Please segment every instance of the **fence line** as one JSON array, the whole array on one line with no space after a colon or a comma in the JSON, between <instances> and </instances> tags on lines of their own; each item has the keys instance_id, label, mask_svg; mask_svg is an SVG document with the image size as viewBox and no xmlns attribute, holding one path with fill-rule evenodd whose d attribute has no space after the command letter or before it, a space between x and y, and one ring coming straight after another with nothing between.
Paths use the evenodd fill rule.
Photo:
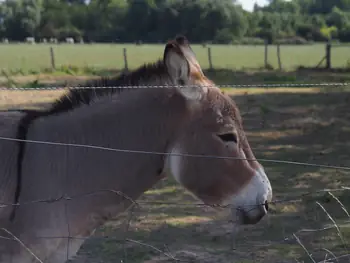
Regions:
<instances>
[{"instance_id":1,"label":"fence line","mask_svg":"<svg viewBox=\"0 0 350 263\"><path fill-rule=\"evenodd\" d=\"M312 255L301 242L297 235L301 233L306 233L321 232L329 230L336 229L342 239L340 229L347 226L346 224L338 225L330 215L326 209L318 202L316 200L316 204L321 207L322 210L327 216L333 224L320 228L302 228L290 235L285 237L278 241L269 242L268 244L258 245L254 246L265 248L274 245L282 244L282 243L294 240L303 248L308 256L312 259ZM194 262L189 260L182 260L177 258L170 253L162 250L152 245L136 240L128 238L119 239L114 237L107 236L87 237L77 236L73 236L69 234L68 236L29 236L38 239L49 239L86 240L103 240L108 239L121 244L125 244L125 242L132 243L150 248L155 251L159 253L164 255L170 259L181 262ZM0 228L0 230L4 232L10 236L6 236L0 235L0 240L9 241L16 241L27 250L29 254L33 256L38 262L43 263L43 261L38 257L17 237L6 228ZM344 187L341 189L326 189L308 193L310 194L314 193L325 192L334 197L332 192L341 190L342 191L346 190L350 190L350 187ZM317 262L317 263L321 263L331 262L331 260L337 260L346 257L350 258L350 254L345 254L338 257L332 254L333 258ZM140 208L140 204L148 204L152 202L137 202L131 199L132 203L132 208L136 207ZM64 199L66 198L56 198L58 199L48 201L49 203L58 202L64 200L69 201L73 198ZM120 194L120 191L110 189L107 191L114 193ZM131 223L132 218L130 217L127 224ZM344 207L342 203L335 198L340 204L340 206ZM169 204L166 202L158 202L164 204ZM128 213L132 215L132 210ZM349 223L349 220L343 223ZM17 206L20 204L13 204ZM126 197L123 194L122 197ZM68 252L67 254L67 260L68 258ZM345 210L347 214L349 213ZM67 245L67 250L69 247ZM69 226L68 219L67 221ZM324 250L328 250L324 248ZM67 219L67 213L66 216Z\"/></svg>"},{"instance_id":2,"label":"fence line","mask_svg":"<svg viewBox=\"0 0 350 263\"><path fill-rule=\"evenodd\" d=\"M229 67L242 69L247 68L260 68L281 70L283 68L295 68L299 67L315 69L320 68L329 70L333 68L338 68L349 69L350 57L339 56L345 62L337 62L339 55L334 50L340 47L350 47L350 45L346 44L326 43L326 42L314 44L319 51L315 54L311 55L310 59L315 60L310 63L310 60L297 61L291 62L280 58L285 50L284 57L291 56L295 53L298 54L298 49L301 50L300 58L304 58L304 54L310 54L302 48L308 48L313 45L303 45L278 43L270 44L266 41L257 45L226 45L226 49L225 54L219 54L215 57L215 52L221 53L222 47L213 45L203 45L198 48L199 57L205 61L205 68L210 70L225 67L224 63L222 63L222 59L226 59L228 55L235 59L236 52L241 55L239 49L249 47L253 50L258 49L255 56L252 56L251 61L255 60L255 64L248 61L233 64ZM23 62L10 66L6 63L2 65L3 70L8 71L37 70L57 70L72 66L77 68L81 67L85 67L85 64L104 64L107 68L116 66L120 70L128 70L136 65L128 60L131 56L136 56L136 54L132 54L133 48L129 45L117 44L113 43L116 49L112 49L112 53L119 52L114 61L110 61L108 56L106 61L93 59L88 62L86 57L84 51L79 51L81 44L76 46L78 53L74 55L84 58L77 61L66 59L67 56L60 57L57 46L51 44L44 47L45 51L40 50L41 54L40 59L44 58L46 61L40 60L39 65L33 67L23 67ZM29 64L37 58L23 53L18 57L18 51L12 60L22 60ZM290 51L290 47L295 48L295 52ZM251 52L245 51L249 57ZM236 49L231 55L229 53ZM335 54L332 59L332 53Z\"/></svg>"},{"instance_id":3,"label":"fence line","mask_svg":"<svg viewBox=\"0 0 350 263\"><path fill-rule=\"evenodd\" d=\"M125 86L49 86L44 87L33 87L28 88L24 87L0 87L0 90L4 90L9 91L14 90L18 91L49 90L72 89L133 89L156 88L180 88L191 87L191 85L147 85ZM221 88L244 88L255 87L268 88L291 87L334 87L339 86L343 87L350 86L350 82L326 82L324 83L284 83L262 84L222 84L204 85L200 85L201 87L206 88L216 87Z\"/></svg>"},{"instance_id":4,"label":"fence line","mask_svg":"<svg viewBox=\"0 0 350 263\"><path fill-rule=\"evenodd\" d=\"M58 197L28 201L20 203L10 203L0 202L0 208L13 207L26 206L35 204L44 203L50 204L64 200L69 201L89 196L97 195L102 193L113 194L121 197L125 199L138 207L141 205L174 205L184 207L203 207L218 208L240 210L245 207L251 207L255 205L246 205L238 207L229 204L227 205L214 204L196 203L182 203L176 202L154 201L136 201L131 198L122 192L118 190L108 189L100 189L91 192L79 194L72 196L62 195ZM268 203L270 204L277 204L297 202L301 200L301 198L316 194L336 192L342 191L346 191L350 190L350 187L343 186L340 188L328 189L324 189L315 191L311 191L300 194L293 198L287 199L274 200ZM333 194L331 198L337 199ZM263 203L256 205L265 205Z\"/></svg>"},{"instance_id":5,"label":"fence line","mask_svg":"<svg viewBox=\"0 0 350 263\"><path fill-rule=\"evenodd\" d=\"M89 148L114 152L133 153L141 154L164 155L170 155L186 157L217 159L242 160L267 162L297 165L318 167L321 168L327 168L341 170L350 170L350 167L343 166L327 165L310 163L290 161L272 159L260 158L254 158L256 159L248 158L240 158L228 156L203 155L197 154L190 154L165 152L161 152L138 150L120 149L116 148L112 148L101 146L92 145L84 144L64 143L60 142L54 142L35 140L20 139L0 136L0 140L14 141L21 142L34 143L47 145L66 146L84 148Z\"/></svg>"},{"instance_id":6,"label":"fence line","mask_svg":"<svg viewBox=\"0 0 350 263\"><path fill-rule=\"evenodd\" d=\"M271 67L269 61L269 48L272 46L276 46L276 54L278 65L278 69L282 71L281 50L281 46L289 46L291 45L278 43L274 44L269 44L267 40L265 40L265 43L258 46L264 46L264 67L267 69ZM345 44L335 44L328 42L323 45L325 45L325 51L324 56L321 57L321 61L317 65L315 64L314 68L319 68L322 63L325 62L324 67L326 69L332 69L332 59L331 52L333 48L342 47L350 47L349 45ZM212 47L205 47L207 50L207 57L210 70L214 69L212 55ZM54 50L52 46L50 46L50 55L51 67L54 71L56 68L55 59L55 55ZM127 48L124 47L123 50L124 70L129 70L128 63L127 52ZM298 47L308 46L310 45L298 45ZM255 45L244 45L247 46L257 46ZM232 46L231 44L227 46ZM298 66L303 66L302 64ZM350 62L350 57L349 60Z\"/></svg>"},{"instance_id":7,"label":"fence line","mask_svg":"<svg viewBox=\"0 0 350 263\"><path fill-rule=\"evenodd\" d=\"M289 164L333 169L350 171L350 167L343 166L327 165L311 163L279 160L271 159L257 158L253 159L249 158L241 158L226 156L205 155L177 153L165 152L145 151L122 149L84 144L80 144L56 142L52 142L35 140L19 139L0 136L0 140L7 141L13 141L39 144L44 145L66 146L70 147L89 148L106 151L129 153L159 155L171 155L185 157L219 159L244 160L253 161L267 162ZM120 191L108 189L101 189L96 191L73 196L62 196L55 198L29 201L23 204L15 203L17 204L0 203L0 208L11 206L16 206L33 204L38 203L51 203L63 200L70 200L103 192L109 192L120 196L130 201L134 204L138 204L129 197ZM222 208L241 209L238 207L234 207L230 205L219 205L197 204L193 204L193 206L204 206ZM164 202L144 202L141 204L151 204L186 205L190 204L184 204ZM318 191L318 193L328 191L340 191L349 190L350 188L346 187L343 187L338 189L326 189ZM269 203L293 202L299 200L300 199L284 200L276 200ZM303 196L313 194L309 192L301 195Z\"/></svg>"},{"instance_id":8,"label":"fence line","mask_svg":"<svg viewBox=\"0 0 350 263\"><path fill-rule=\"evenodd\" d=\"M112 238L108 236L94 237L84 237L64 236L59 237L37 237L35 238L56 239L68 239L85 240L83 241L90 240L103 240L107 239L109 240L113 240L113 242L122 244L129 243L133 243L142 246L150 248L155 251L160 253L173 260L177 262L189 262L193 263L193 260L187 260L179 259L174 256L170 253L162 250L152 245L136 240L128 238L124 239L118 239L114 237ZM258 247L262 247L266 248L270 246L275 245L281 244L287 241L294 239L299 243L308 255L309 257L312 256L308 251L303 245L300 240L296 235L296 233L309 232L319 232L336 228L335 226L319 229L301 229L295 233L276 242L270 242L269 244L259 245L255 245ZM0 239L5 240L12 241L16 241L20 243L38 262L43 263L43 261L36 256L32 251L25 246L22 241L13 235L10 231L5 228L0 228L3 231L9 234L12 238L0 236ZM340 255L342 256L336 256L326 248L322 248L329 253L332 254L333 258L326 259L318 262L314 261L316 263L328 263L326 262L332 263L335 259L338 263L338 259L346 258L350 258L350 254ZM196 260L207 259L207 257L203 258L198 258Z\"/></svg>"}]
</instances>

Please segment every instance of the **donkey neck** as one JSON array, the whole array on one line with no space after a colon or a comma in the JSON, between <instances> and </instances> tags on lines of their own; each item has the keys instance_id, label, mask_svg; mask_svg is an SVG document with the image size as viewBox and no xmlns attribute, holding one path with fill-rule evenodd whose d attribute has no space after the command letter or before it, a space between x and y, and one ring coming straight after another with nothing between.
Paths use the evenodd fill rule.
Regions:
<instances>
[{"instance_id":1,"label":"donkey neck","mask_svg":"<svg viewBox=\"0 0 350 263\"><path fill-rule=\"evenodd\" d=\"M188 117L188 110L185 99L172 89L140 89L102 99L88 106L82 106L69 112L54 116L39 118L34 122L29 130L28 139L99 146L132 151L161 152L167 152L167 147L185 123ZM41 182L45 185L44 194L41 190L29 194L28 199L34 199L45 198L45 192L50 198L54 192L56 196L66 195L71 196L107 189L122 192L132 199L136 199L145 191L151 187L162 177L161 173L164 166L165 156L160 154L146 154L99 150L88 148L66 147L47 147L36 144L27 144L27 155L24 160L23 170L31 176L23 176L23 185L30 184L34 181ZM104 207L115 207L119 200L112 194L105 194L104 197L91 197L87 202L85 197L80 200L90 205L84 205L78 201L74 212L84 216L90 212L102 214L103 217L111 217L110 211L102 211ZM46 159L46 164L38 166L37 159ZM22 189L23 195L29 191Z\"/></svg>"},{"instance_id":2,"label":"donkey neck","mask_svg":"<svg viewBox=\"0 0 350 263\"><path fill-rule=\"evenodd\" d=\"M166 152L169 143L188 118L188 109L185 100L173 89L159 89L139 89L99 99L90 105L84 105L71 111L55 116L38 119L32 129L30 136L40 137L44 136L51 141L59 141L63 143L73 143L99 146L129 151ZM98 162L104 167L108 166L108 171L96 173L87 173L83 176L92 180L99 178L97 185L104 186L112 186L125 188L132 192L144 191L141 181L145 180L145 188L149 187L148 183L157 177L164 164L164 156L160 155L122 152L111 152L92 149L69 149L67 154L72 155L73 160L81 160L84 165L99 166ZM81 159L84 155L86 160Z\"/></svg>"}]
</instances>

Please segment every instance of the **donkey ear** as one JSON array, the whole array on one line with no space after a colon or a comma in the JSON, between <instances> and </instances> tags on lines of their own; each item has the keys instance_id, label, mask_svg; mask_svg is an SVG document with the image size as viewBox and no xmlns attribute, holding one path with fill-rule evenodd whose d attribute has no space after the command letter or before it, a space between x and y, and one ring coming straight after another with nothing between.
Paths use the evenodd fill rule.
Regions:
<instances>
[{"instance_id":1,"label":"donkey ear","mask_svg":"<svg viewBox=\"0 0 350 263\"><path fill-rule=\"evenodd\" d=\"M167 68L169 74L176 84L180 81L186 83L187 83L188 80L190 76L190 68L189 64L187 60L184 56L181 50L177 44L173 42L169 42L166 46L165 48L164 55L164 62Z\"/></svg>"},{"instance_id":2,"label":"donkey ear","mask_svg":"<svg viewBox=\"0 0 350 263\"><path fill-rule=\"evenodd\" d=\"M169 74L173 80L175 84L183 85L185 87L178 87L178 89L185 98L189 100L199 100L202 96L203 91L201 87L197 86L187 86L190 82L190 65L188 61L178 43L174 42L170 42L165 46L164 57L163 59Z\"/></svg>"}]
</instances>

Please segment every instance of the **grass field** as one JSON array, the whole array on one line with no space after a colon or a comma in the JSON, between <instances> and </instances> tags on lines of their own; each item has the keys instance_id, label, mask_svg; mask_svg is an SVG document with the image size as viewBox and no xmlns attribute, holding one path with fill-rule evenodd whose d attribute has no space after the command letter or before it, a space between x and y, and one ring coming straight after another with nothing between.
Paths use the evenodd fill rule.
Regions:
<instances>
[{"instance_id":1,"label":"grass field","mask_svg":"<svg viewBox=\"0 0 350 263\"><path fill-rule=\"evenodd\" d=\"M200 207L169 205L143 205L134 211L128 231L125 223L130 214L125 213L100 228L94 235L95 239L88 240L80 251L78 257L71 263L121 262L136 263L175 262L156 248L171 254L182 262L217 263L221 262L248 263L262 262L271 263L312 262L311 256L315 262L349 262L349 257L326 261L334 256L338 257L349 253L350 225L348 216L337 201L326 192L316 193L323 189L332 189L350 185L350 171L268 162L262 162L272 183L275 200L286 199L293 199L297 201L277 203L271 207L269 216L257 225L242 228L234 241L234 251L232 247L231 225L225 220L225 212L208 210ZM350 118L350 92L302 88L276 89L239 89L230 91L244 115L244 124L252 148L258 158L263 158L321 164L350 166L349 150ZM14 105L28 107L32 105L37 106L49 102L59 95L60 91L0 91L0 104L3 109ZM196 203L193 198L169 177L145 193L139 201L164 201L170 203ZM340 191L332 193L343 203L345 209L350 209L349 191ZM128 242L124 245L117 241L125 238L135 240L142 243ZM309 256L296 240L293 234L297 236L310 255ZM320 203L332 218L331 220L316 201ZM332 220L337 224L339 231L335 228ZM308 192L313 193L302 197L301 195ZM321 231L309 230L329 228ZM110 237L99 239L102 235Z\"/></svg>"},{"instance_id":2,"label":"grass field","mask_svg":"<svg viewBox=\"0 0 350 263\"><path fill-rule=\"evenodd\" d=\"M73 68L88 69L110 69L119 70L124 68L123 48L127 48L128 65L130 69L136 68L145 62L151 62L162 56L163 52L164 44L158 45L144 45L140 46L132 45L110 44L75 45L63 44L59 45L53 45L57 70L69 71L69 67ZM4 44L0 46L0 69L7 74L31 74L45 71L51 68L50 49L50 45L44 44L29 45L27 44ZM264 46L243 46L211 45L213 67L217 69L222 68L240 70L264 67ZM313 67L317 65L325 55L325 44L316 44L308 46L281 46L281 57L283 69L287 71L294 70L297 66ZM348 46L336 47L332 48L332 67L350 67L350 45ZM209 68L208 49L199 45L193 45L193 48L203 68ZM268 61L275 69L278 68L276 46L269 46Z\"/></svg>"}]
</instances>

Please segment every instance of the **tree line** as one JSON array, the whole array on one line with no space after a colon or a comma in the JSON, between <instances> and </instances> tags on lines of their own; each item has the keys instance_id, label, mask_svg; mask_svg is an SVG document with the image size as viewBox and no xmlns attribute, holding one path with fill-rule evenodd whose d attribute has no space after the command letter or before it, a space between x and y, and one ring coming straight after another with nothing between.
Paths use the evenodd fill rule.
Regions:
<instances>
[{"instance_id":1,"label":"tree line","mask_svg":"<svg viewBox=\"0 0 350 263\"><path fill-rule=\"evenodd\" d=\"M259 44L266 40L270 43L281 42L302 44L310 42L331 40L343 42L350 42L350 0L270 0L268 5L261 7L255 4L253 12L244 11L237 1L232 0L68 0L6 0L0 3L0 38L12 41L22 41L28 37L33 37L37 40L54 38L61 41L69 37L77 41L91 42L148 43L164 42L178 33L186 35L192 42L201 43L219 43L223 44L236 43Z\"/></svg>"}]
</instances>

